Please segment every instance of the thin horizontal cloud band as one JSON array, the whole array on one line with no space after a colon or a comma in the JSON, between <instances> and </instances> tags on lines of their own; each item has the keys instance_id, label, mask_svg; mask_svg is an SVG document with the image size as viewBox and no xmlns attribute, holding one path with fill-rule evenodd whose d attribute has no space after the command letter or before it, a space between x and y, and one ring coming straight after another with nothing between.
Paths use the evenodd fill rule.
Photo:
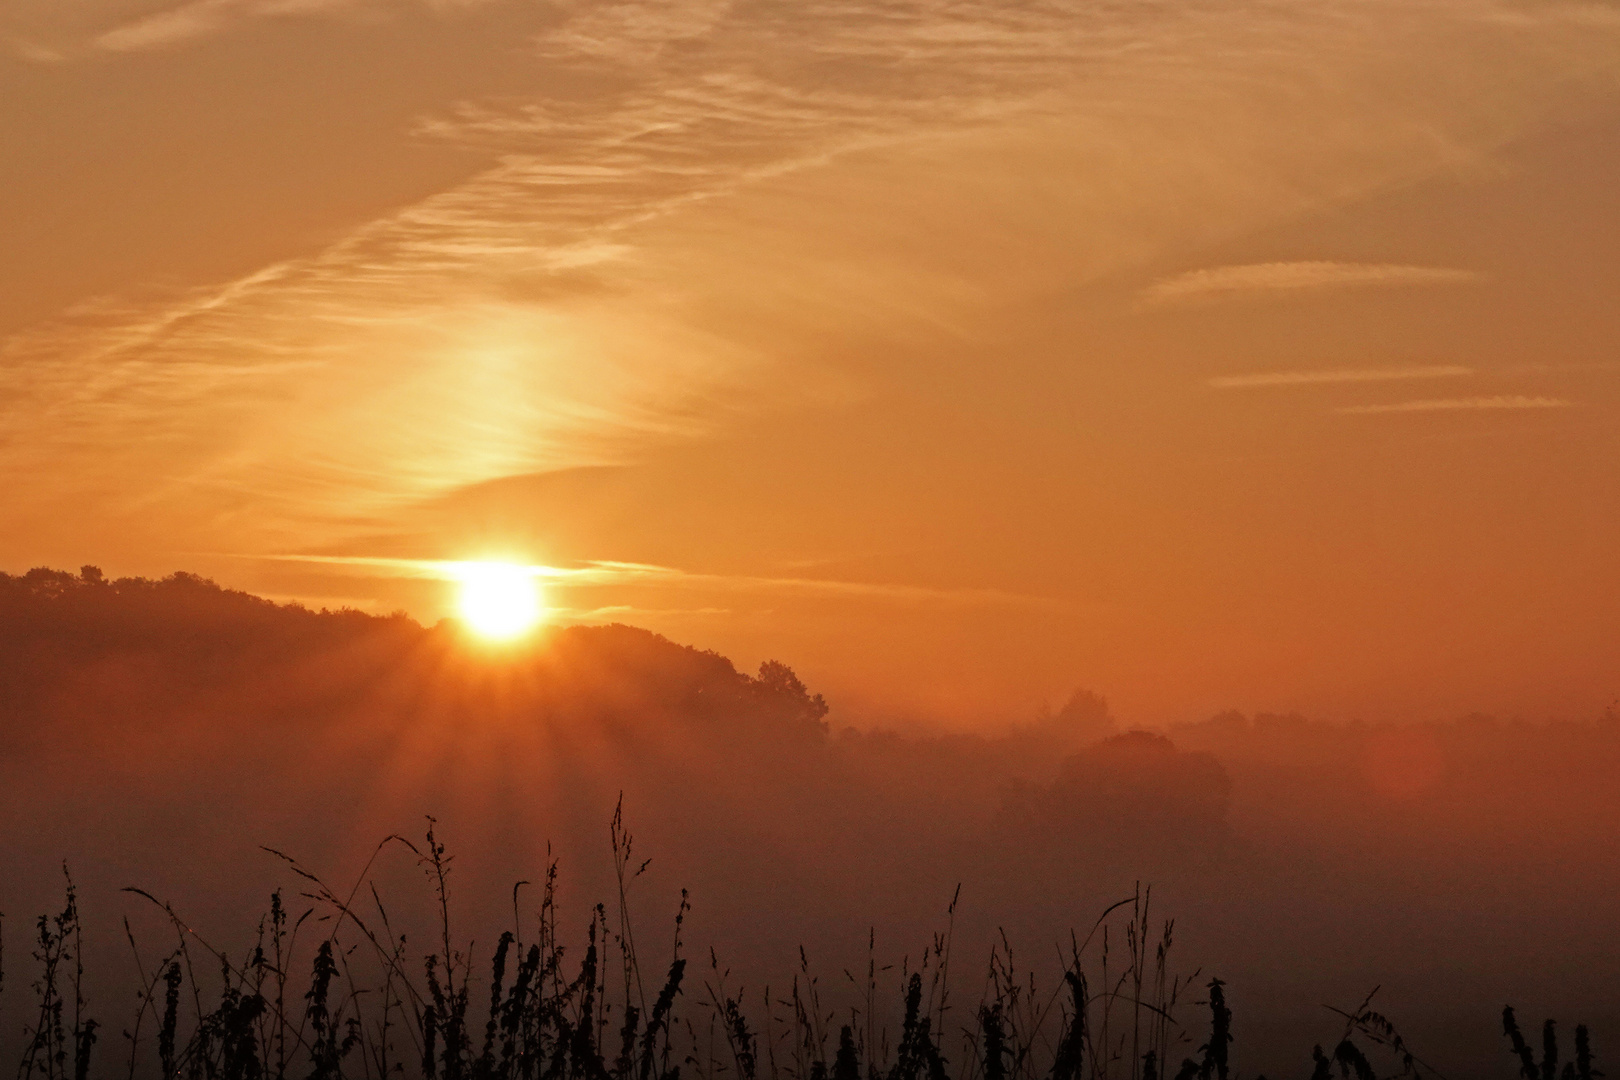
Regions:
<instances>
[{"instance_id":1,"label":"thin horizontal cloud band","mask_svg":"<svg viewBox=\"0 0 1620 1080\"><path fill-rule=\"evenodd\" d=\"M1353 287L1408 287L1475 284L1487 280L1486 274L1459 268L1391 264L1373 264L1315 260L1233 265L1193 270L1156 281L1141 292L1142 303L1149 306L1219 299L1236 295L1313 291Z\"/></svg>"},{"instance_id":2,"label":"thin horizontal cloud band","mask_svg":"<svg viewBox=\"0 0 1620 1080\"><path fill-rule=\"evenodd\" d=\"M1478 410L1524 410L1570 408L1573 403L1565 399L1539 396L1511 395L1498 395L1466 398L1415 400L1402 402L1341 407L1335 411L1345 414L1378 414Z\"/></svg>"},{"instance_id":3,"label":"thin horizontal cloud band","mask_svg":"<svg viewBox=\"0 0 1620 1080\"><path fill-rule=\"evenodd\" d=\"M1208 386L1219 389L1251 388L1393 381L1464 377L1474 374L1473 369L1459 365L1432 365L1400 368L1289 370L1266 371L1215 377L1208 380Z\"/></svg>"},{"instance_id":4,"label":"thin horizontal cloud band","mask_svg":"<svg viewBox=\"0 0 1620 1080\"><path fill-rule=\"evenodd\" d=\"M570 586L659 585L679 587L706 587L742 591L765 591L820 594L920 602L945 602L1032 607L1053 607L1062 603L1055 599L984 588L944 589L920 586L805 578L697 573L650 564L603 560L569 568L537 564L524 567L536 578ZM240 556L271 561L350 567L378 572L386 575L428 580L457 581L471 561L362 556L286 555Z\"/></svg>"}]
</instances>

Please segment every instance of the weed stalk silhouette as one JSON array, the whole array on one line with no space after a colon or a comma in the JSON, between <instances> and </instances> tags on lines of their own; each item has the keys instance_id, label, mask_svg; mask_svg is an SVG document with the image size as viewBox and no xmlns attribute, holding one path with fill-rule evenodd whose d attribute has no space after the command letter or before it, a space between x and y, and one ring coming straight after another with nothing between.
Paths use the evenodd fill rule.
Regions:
<instances>
[{"instance_id":1,"label":"weed stalk silhouette","mask_svg":"<svg viewBox=\"0 0 1620 1080\"><path fill-rule=\"evenodd\" d=\"M558 931L556 861L548 861L534 935L526 939L515 885L513 926L501 930L488 956L488 989L473 1003L471 948L459 949L452 923L452 860L431 819L421 844L393 835L380 842L353 889L341 894L288 854L265 848L303 880L306 909L294 919L280 890L273 893L247 958L234 962L149 892L127 889L159 908L175 933L174 946L149 967L127 919L123 923L139 979L122 1080L379 1080L417 1075L425 1080L1163 1080L1170 1053L1199 1039L1178 1017L1178 1004L1199 975L1175 976L1169 966L1174 922L1150 931L1151 889L1141 888L1103 911L1084 938L1071 934L1061 976L1049 991L1019 965L1005 933L991 948L980 1001L966 1024L953 1024L949 979L955 907L916 965L901 963L895 1037L882 1018L875 933L869 933L866 979L845 973L857 1001L839 1022L803 949L787 994L733 992L728 972L712 949L705 997L682 1010L689 970L681 935L691 900L682 892L664 976L649 1001L633 926L631 893L648 862L637 862L620 805L609 827L618 892L616 919L600 904L590 910L579 960L571 965ZM113 1073L94 1054L100 1025L88 1013L78 893L67 876L63 909L36 922L34 995L17 1069L18 1080L98 1080ZM1334 1010L1346 1023L1331 1053L1316 1045L1309 1058L1311 1080L1439 1075L1372 1004L1376 989L1354 1011ZM396 846L413 855L428 881L437 927L433 948L416 963L368 877L379 854ZM1590 1080L1600 1076L1587 1027L1576 1027L1573 1059L1562 1060L1554 1021L1544 1023L1539 1060L1509 1007L1502 1028L1521 1080ZM1224 981L1205 979L1208 1033L1175 1073L1177 1080L1231 1080L1236 1031ZM1125 921L1123 970L1115 961L1114 913Z\"/></svg>"}]
</instances>

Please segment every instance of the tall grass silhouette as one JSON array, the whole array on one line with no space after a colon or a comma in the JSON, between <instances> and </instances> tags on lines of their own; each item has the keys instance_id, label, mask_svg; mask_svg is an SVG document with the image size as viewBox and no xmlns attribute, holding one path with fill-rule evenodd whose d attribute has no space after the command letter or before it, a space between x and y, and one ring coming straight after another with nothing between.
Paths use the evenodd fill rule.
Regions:
<instances>
[{"instance_id":1,"label":"tall grass silhouette","mask_svg":"<svg viewBox=\"0 0 1620 1080\"><path fill-rule=\"evenodd\" d=\"M62 911L37 919L31 994L18 1080L145 1080L381 1080L396 1075L435 1080L1138 1080L1231 1080L1234 1026L1222 979L1173 972L1174 920L1153 921L1151 888L1141 888L1103 911L1085 934L1069 933L1060 976L1049 988L1019 962L1005 934L992 947L975 1004L953 1001L951 975L956 896L946 910L946 926L916 963L901 963L895 1000L869 934L866 971L844 973L843 1006L835 1006L802 947L784 992L732 990L729 971L711 948L700 988L693 985L682 932L690 900L683 889L665 955L638 949L629 894L648 862L637 863L620 805L608 828L618 890L613 912L600 903L586 912L582 949L575 956L559 932L556 861L547 863L534 918L521 918L521 881L513 887L513 922L478 963L453 930L450 856L431 819L420 843L395 834L381 842L352 888L341 894L288 853L264 848L301 880L295 917L283 890L272 894L249 949L235 959L207 940L170 905L138 887L125 890L156 906L175 933L174 946L149 964L126 917L124 929L140 982L120 1050L98 1044L101 1025L88 1012L77 892L68 876ZM1341 1010L1343 1034L1329 1052L1318 1044L1301 1064L1313 1080L1442 1075L1414 1053L1389 1019L1371 1007L1376 990L1352 1010ZM437 933L423 954L395 927L370 876L377 857L393 846L409 852L426 875ZM1503 1032L1521 1080L1588 1080L1599 1076L1586 1026L1576 1029L1574 1058L1561 1068L1554 1021L1545 1022L1540 1062L1507 1007Z\"/></svg>"}]
</instances>

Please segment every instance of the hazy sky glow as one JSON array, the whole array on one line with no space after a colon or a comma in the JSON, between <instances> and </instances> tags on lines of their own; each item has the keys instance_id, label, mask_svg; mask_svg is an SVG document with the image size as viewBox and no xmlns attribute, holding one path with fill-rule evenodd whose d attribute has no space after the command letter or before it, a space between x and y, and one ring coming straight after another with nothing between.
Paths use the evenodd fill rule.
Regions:
<instances>
[{"instance_id":1,"label":"hazy sky glow","mask_svg":"<svg viewBox=\"0 0 1620 1080\"><path fill-rule=\"evenodd\" d=\"M440 564L495 556L551 568L545 602L560 619L629 621L748 662L779 656L846 710L1004 717L1084 684L1109 695L1126 718L1171 719L1228 706L1398 718L1464 712L1591 714L1616 697L1611 646L1620 627L1620 315L1620 9L1612 3L1350 0L1304 2L537 2L533 0L11 0L0 22L0 479L7 491L4 568L98 562L115 574L193 569L268 595L441 617L456 603Z\"/></svg>"}]
</instances>

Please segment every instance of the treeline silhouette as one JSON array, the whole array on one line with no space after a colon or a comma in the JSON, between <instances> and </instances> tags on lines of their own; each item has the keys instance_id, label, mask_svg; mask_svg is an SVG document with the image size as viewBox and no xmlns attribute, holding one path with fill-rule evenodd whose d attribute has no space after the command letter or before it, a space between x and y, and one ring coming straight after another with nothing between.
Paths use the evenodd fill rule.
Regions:
<instances>
[{"instance_id":1,"label":"treeline silhouette","mask_svg":"<svg viewBox=\"0 0 1620 1080\"><path fill-rule=\"evenodd\" d=\"M449 625L272 603L187 574L112 580L89 568L0 576L0 808L9 824L0 911L47 910L66 854L86 895L113 896L126 884L184 901L189 926L238 927L277 884L256 845L270 843L331 874L365 862L376 839L429 812L458 826L462 904L470 926L498 926L510 908L510 883L560 859L579 906L618 888L597 858L602 824L622 795L657 862L638 880L662 897L688 885L702 901L697 917L741 983L781 987L779 960L802 944L838 972L862 969L857 941L912 941L959 885L969 904L956 913L956 940L975 955L1009 944L1048 955L1051 934L1146 879L1195 928L1187 968L1217 967L1229 981L1252 1065L1274 1074L1292 1068L1305 1029L1331 1062L1340 1036L1320 1027L1319 1000L1354 1001L1374 982L1438 1058L1492 1076L1501 1053L1489 1018L1505 999L1532 1000L1548 1014L1579 1011L1601 1032L1620 1025L1612 984L1620 953L1611 929L1620 911L1620 723L1613 715L1556 724L1473 717L1413 725L1319 723L1292 716L1226 714L1153 732L1132 730L1088 690L1022 725L963 734L855 728L781 662L744 674L727 659L627 626L548 628L527 647L491 652ZM98 1000L127 991L121 913L98 899L86 948ZM408 886L397 866L381 871L383 893ZM894 1052L903 1034L903 997L893 1004ZM866 1080L882 1042L859 1046ZM968 1067L961 1047L943 1047L953 1071ZM1154 1068L1173 1077L1181 1062L1160 1054ZM595 1042L610 1071L619 1051ZM1030 1046L1058 1045L1055 1027Z\"/></svg>"},{"instance_id":2,"label":"treeline silhouette","mask_svg":"<svg viewBox=\"0 0 1620 1080\"><path fill-rule=\"evenodd\" d=\"M158 580L137 578L107 579L92 565L75 574L44 569L0 577L0 702L11 717L60 723L85 719L90 708L116 701L117 707L93 715L100 725L133 716L146 719L229 696L232 710L258 702L295 720L297 712L351 704L369 692L381 692L387 705L402 691L447 694L444 704L480 704L478 692L510 694L500 705L522 707L540 714L593 713L598 720L656 710L660 719L676 719L721 730L747 724L779 736L825 735L827 706L783 664L766 661L755 678L739 674L723 656L682 647L629 626L571 627L549 634L544 649L524 654L521 672L509 664L499 672L507 681L492 685L487 666L453 665L470 647L451 623L427 630L403 615L377 617L353 610L312 611L298 604L276 604L184 572Z\"/></svg>"}]
</instances>

